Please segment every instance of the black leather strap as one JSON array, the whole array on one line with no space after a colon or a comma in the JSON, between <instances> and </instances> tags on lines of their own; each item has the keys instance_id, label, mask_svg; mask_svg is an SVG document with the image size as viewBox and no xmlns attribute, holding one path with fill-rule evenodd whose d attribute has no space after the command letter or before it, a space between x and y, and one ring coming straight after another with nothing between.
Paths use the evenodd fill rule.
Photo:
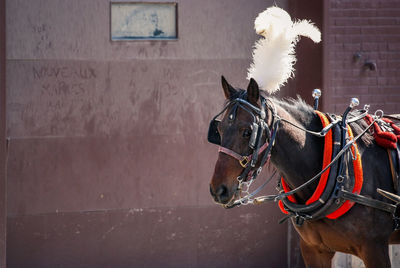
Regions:
<instances>
[{"instance_id":1,"label":"black leather strap","mask_svg":"<svg viewBox=\"0 0 400 268\"><path fill-rule=\"evenodd\" d=\"M361 195L352 193L343 189L342 188L340 195L343 198L357 203L360 204L378 209L388 212L392 214L396 214L397 206L395 205L384 202L374 199Z\"/></svg>"}]
</instances>

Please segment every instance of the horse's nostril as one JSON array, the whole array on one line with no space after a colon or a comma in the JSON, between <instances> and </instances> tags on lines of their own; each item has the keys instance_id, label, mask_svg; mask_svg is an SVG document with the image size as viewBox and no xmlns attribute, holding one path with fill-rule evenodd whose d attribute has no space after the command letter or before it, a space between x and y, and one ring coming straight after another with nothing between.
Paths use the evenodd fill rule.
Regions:
<instances>
[{"instance_id":1,"label":"horse's nostril","mask_svg":"<svg viewBox=\"0 0 400 268\"><path fill-rule=\"evenodd\" d=\"M217 189L216 194L216 196L221 203L225 203L229 201L230 197L229 196L228 188L224 185L222 185Z\"/></svg>"},{"instance_id":2,"label":"horse's nostril","mask_svg":"<svg viewBox=\"0 0 400 268\"><path fill-rule=\"evenodd\" d=\"M216 194L217 196L221 196L226 195L227 191L227 189L225 185L221 185L217 190Z\"/></svg>"},{"instance_id":3,"label":"horse's nostril","mask_svg":"<svg viewBox=\"0 0 400 268\"><path fill-rule=\"evenodd\" d=\"M210 183L210 192L211 194L214 198L216 202L226 204L231 198L228 188L224 185L223 184L221 185L214 191L214 190Z\"/></svg>"}]
</instances>

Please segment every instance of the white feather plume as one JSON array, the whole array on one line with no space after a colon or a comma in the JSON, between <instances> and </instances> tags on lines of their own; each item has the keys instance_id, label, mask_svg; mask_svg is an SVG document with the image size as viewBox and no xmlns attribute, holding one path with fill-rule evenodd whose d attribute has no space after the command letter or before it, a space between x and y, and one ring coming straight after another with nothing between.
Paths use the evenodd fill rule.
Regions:
<instances>
[{"instance_id":1,"label":"white feather plume","mask_svg":"<svg viewBox=\"0 0 400 268\"><path fill-rule=\"evenodd\" d=\"M321 42L321 34L317 27L313 25L310 21L305 20L294 22L286 11L277 7L271 7L259 14L255 21L255 28L256 32L264 37L256 41L253 51L253 61L248 70L248 79L253 78L256 80L260 88L265 90L271 94L275 92L291 78L294 74L293 66L296 61L295 50L295 46L299 39L299 36L305 36L310 38L316 43Z\"/></svg>"},{"instance_id":2,"label":"white feather plume","mask_svg":"<svg viewBox=\"0 0 400 268\"><path fill-rule=\"evenodd\" d=\"M293 24L293 28L296 35L304 36L309 38L316 43L319 43L321 40L321 33L317 27L309 21L305 20L300 20L302 21L294 22Z\"/></svg>"}]
</instances>

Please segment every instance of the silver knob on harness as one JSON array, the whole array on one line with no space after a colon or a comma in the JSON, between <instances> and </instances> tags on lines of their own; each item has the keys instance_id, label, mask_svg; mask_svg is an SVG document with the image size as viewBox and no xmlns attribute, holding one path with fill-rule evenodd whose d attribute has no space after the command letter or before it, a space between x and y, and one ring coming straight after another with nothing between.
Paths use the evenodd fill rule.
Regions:
<instances>
[{"instance_id":1,"label":"silver knob on harness","mask_svg":"<svg viewBox=\"0 0 400 268\"><path fill-rule=\"evenodd\" d=\"M317 110L318 109L318 105L319 99L321 95L321 90L319 89L314 89L312 93L312 97L314 98L314 110Z\"/></svg>"},{"instance_id":2,"label":"silver knob on harness","mask_svg":"<svg viewBox=\"0 0 400 268\"><path fill-rule=\"evenodd\" d=\"M359 105L359 101L358 98L352 98L350 103L350 107L353 108Z\"/></svg>"},{"instance_id":3,"label":"silver knob on harness","mask_svg":"<svg viewBox=\"0 0 400 268\"><path fill-rule=\"evenodd\" d=\"M321 90L319 89L314 89L312 93L312 97L315 99L320 97L321 95Z\"/></svg>"}]
</instances>

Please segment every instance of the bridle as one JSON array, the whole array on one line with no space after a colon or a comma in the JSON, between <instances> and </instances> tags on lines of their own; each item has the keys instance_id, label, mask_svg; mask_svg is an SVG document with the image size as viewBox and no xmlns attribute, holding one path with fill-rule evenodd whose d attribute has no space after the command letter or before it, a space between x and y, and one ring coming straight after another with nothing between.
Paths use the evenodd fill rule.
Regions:
<instances>
[{"instance_id":1,"label":"bridle","mask_svg":"<svg viewBox=\"0 0 400 268\"><path fill-rule=\"evenodd\" d=\"M276 109L273 102L263 97L259 98L261 103L260 109L244 99L245 93L241 96L231 101L211 120L208 135L208 141L219 146L218 152L223 153L237 160L243 169L241 173L237 178L239 184L236 191L235 196L240 195L239 192L246 193L237 200L234 199L229 203L223 206L230 208L235 206L248 204L253 202L253 198L273 177L275 173L264 183L250 194L250 186L261 172L264 165L268 162L279 126L280 118L277 114ZM218 126L220 122L217 118L231 107L229 114L228 120L235 121L237 111L239 108L251 115L252 121L251 126L252 130L248 146L252 152L250 155L242 155L229 148L222 146L222 142L221 137L218 131ZM270 109L272 116L272 120L270 125L265 121L266 117L266 112ZM266 137L265 142L263 145L263 141L264 133ZM260 159L261 154L262 158Z\"/></svg>"}]
</instances>

